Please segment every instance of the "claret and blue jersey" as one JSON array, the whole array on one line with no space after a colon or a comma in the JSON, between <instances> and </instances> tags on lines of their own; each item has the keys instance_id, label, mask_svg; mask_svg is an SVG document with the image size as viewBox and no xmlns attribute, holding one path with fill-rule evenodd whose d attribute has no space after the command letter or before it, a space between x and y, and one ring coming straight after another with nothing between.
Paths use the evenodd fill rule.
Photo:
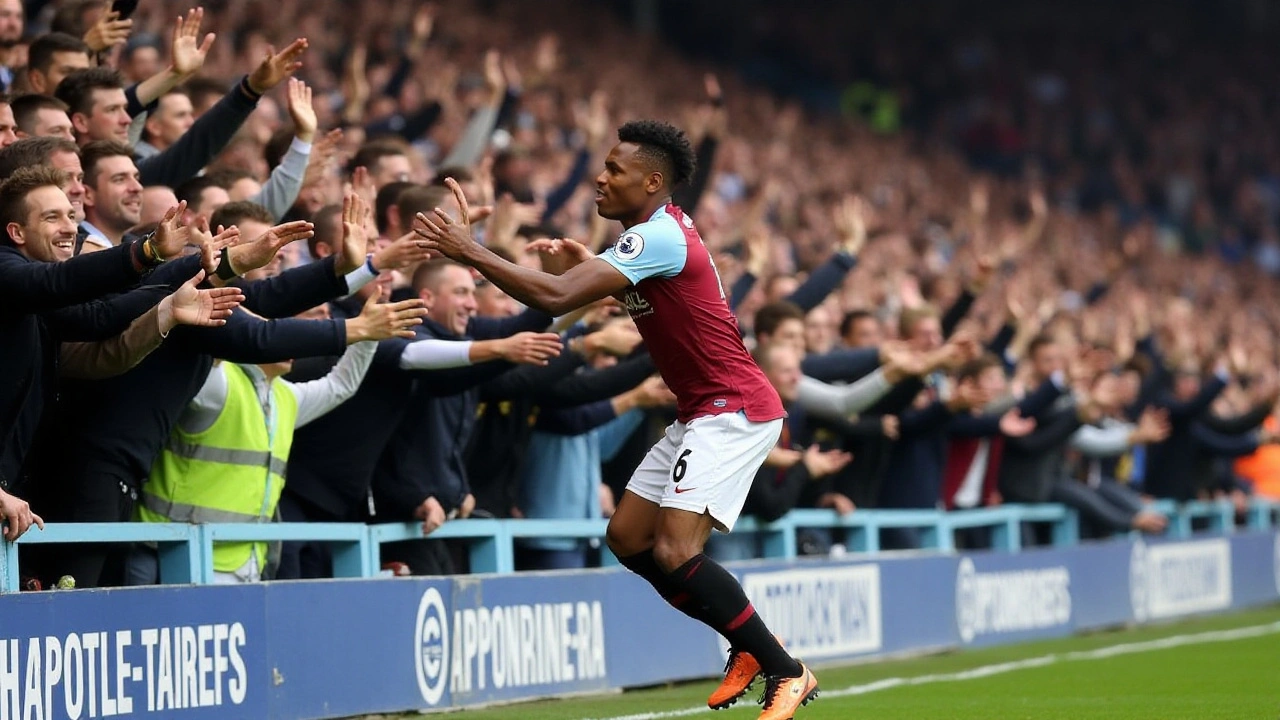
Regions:
<instances>
[{"instance_id":1,"label":"claret and blue jersey","mask_svg":"<svg viewBox=\"0 0 1280 720\"><path fill-rule=\"evenodd\" d=\"M761 422L785 416L780 399L743 345L735 316L730 312L717 270L692 221L680 208L670 203L658 209L647 221L629 228L601 258L625 276L633 285L619 296L640 331L660 373L677 398L678 418L685 423L702 416L741 411L752 421Z\"/></svg>"}]
</instances>

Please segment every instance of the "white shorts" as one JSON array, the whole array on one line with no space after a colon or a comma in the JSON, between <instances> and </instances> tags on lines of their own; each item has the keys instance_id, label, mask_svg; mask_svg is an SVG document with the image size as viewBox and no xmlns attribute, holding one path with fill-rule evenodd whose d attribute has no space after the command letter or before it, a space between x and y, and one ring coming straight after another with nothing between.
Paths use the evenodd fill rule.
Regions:
<instances>
[{"instance_id":1,"label":"white shorts","mask_svg":"<svg viewBox=\"0 0 1280 720\"><path fill-rule=\"evenodd\" d=\"M655 444L635 471L626 489L659 506L710 514L718 530L727 533L732 529L742 509L758 470L780 437L783 419L753 423L741 412L700 417L687 424L677 421L668 427L664 437Z\"/></svg>"}]
</instances>

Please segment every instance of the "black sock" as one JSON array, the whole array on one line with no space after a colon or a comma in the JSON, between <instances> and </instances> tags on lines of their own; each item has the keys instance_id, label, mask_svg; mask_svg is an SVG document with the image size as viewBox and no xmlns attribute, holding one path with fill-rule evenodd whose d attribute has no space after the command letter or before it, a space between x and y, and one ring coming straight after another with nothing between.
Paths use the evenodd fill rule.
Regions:
<instances>
[{"instance_id":1,"label":"black sock","mask_svg":"<svg viewBox=\"0 0 1280 720\"><path fill-rule=\"evenodd\" d=\"M693 619L713 627L712 623L705 617L702 606L694 601L690 595L674 584L657 563L651 549L643 552L623 558L618 558L621 564L650 583L661 597L674 608Z\"/></svg>"},{"instance_id":2,"label":"black sock","mask_svg":"<svg viewBox=\"0 0 1280 720\"><path fill-rule=\"evenodd\" d=\"M698 618L724 636L734 649L750 652L766 675L785 677L798 677L801 672L800 664L784 650L754 609L735 577L721 566L703 554L699 554L667 576L671 584L688 595L694 604L701 606L702 617Z\"/></svg>"}]
</instances>

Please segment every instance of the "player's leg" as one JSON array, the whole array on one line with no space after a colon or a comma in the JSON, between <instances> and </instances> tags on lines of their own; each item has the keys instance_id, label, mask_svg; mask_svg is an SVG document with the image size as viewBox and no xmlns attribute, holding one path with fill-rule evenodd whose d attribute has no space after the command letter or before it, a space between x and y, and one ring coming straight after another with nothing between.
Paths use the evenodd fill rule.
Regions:
<instances>
[{"instance_id":1,"label":"player's leg","mask_svg":"<svg viewBox=\"0 0 1280 720\"><path fill-rule=\"evenodd\" d=\"M669 427L665 436L650 450L633 475L608 524L606 539L608 547L622 565L650 583L661 597L678 610L697 620L702 620L699 609L695 607L671 585L666 574L657 564L653 555L654 539L660 503L684 428L681 422Z\"/></svg>"},{"instance_id":2,"label":"player's leg","mask_svg":"<svg viewBox=\"0 0 1280 720\"><path fill-rule=\"evenodd\" d=\"M785 713L816 695L816 682L806 668L787 653L756 612L734 576L702 552L712 529L731 530L739 515L757 470L780 433L781 421L754 424L738 413L694 420L684 437L662 501L655 534L654 557L674 588L701 609L702 621L726 637L732 648L724 681L707 703L713 707L727 707L745 692L758 671L768 678L765 717L791 717ZM780 703L772 701L784 684L787 697ZM798 690L793 706L790 701L793 690Z\"/></svg>"}]
</instances>

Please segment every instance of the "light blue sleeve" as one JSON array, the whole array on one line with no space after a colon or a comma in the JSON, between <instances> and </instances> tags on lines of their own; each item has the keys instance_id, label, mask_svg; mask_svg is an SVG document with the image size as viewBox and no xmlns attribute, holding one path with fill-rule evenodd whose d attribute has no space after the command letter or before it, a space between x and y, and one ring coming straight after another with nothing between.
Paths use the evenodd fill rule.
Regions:
<instances>
[{"instance_id":1,"label":"light blue sleeve","mask_svg":"<svg viewBox=\"0 0 1280 720\"><path fill-rule=\"evenodd\" d=\"M652 277L673 277L683 270L687 256L687 246L685 236L673 218L665 215L633 227L622 235L611 249L599 256L628 278L633 285Z\"/></svg>"}]
</instances>

